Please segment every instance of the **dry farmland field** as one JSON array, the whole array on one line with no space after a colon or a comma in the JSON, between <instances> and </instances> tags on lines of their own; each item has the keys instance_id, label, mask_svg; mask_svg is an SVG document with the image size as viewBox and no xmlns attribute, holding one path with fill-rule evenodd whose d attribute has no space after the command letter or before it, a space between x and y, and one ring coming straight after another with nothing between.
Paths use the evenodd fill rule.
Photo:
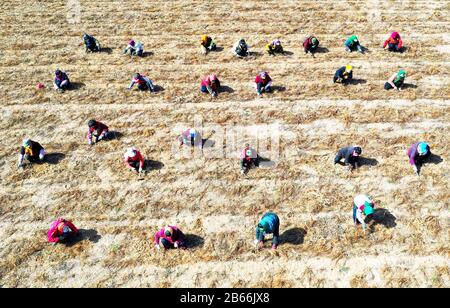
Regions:
<instances>
[{"instance_id":1,"label":"dry farmland field","mask_svg":"<svg viewBox=\"0 0 450 308\"><path fill-rule=\"evenodd\" d=\"M450 287L449 207L450 193L450 60L450 1L440 1L135 1L35 1L2 0L0 18L0 139L0 287L43 287L56 285L82 287ZM375 225L368 233L353 226L351 215L353 196L366 192L375 199L377 207L389 210L389 223ZM275 252L268 247L260 252L253 246L255 224L266 211L278 212L281 222L281 244ZM155 231L168 223L177 225L189 236L189 250L156 252L151 241ZM47 244L46 233L52 221L60 216L70 219L83 231L82 241L70 246ZM39 141L52 156L50 162L21 170L16 167L19 148L24 137ZM196 125L210 140L210 147L180 154L174 145L179 129ZM273 163L250 171L246 178L239 174L239 151L245 143L261 143L261 153ZM359 143L369 163L352 173L332 162L338 148ZM413 142L426 140L436 156L417 177L408 163L406 150ZM121 159L125 150L134 144L154 166L142 177L126 171ZM86 138L88 119L103 120L118 138L89 147ZM199 93L200 78L214 71L227 90L215 98ZM160 88L155 94L126 89L134 72L146 73ZM263 69L271 73L276 90L257 99L251 80ZM53 73L58 67L66 71L77 88L60 94L52 89ZM331 83L334 70L345 64L353 65L356 84L345 86ZM386 53L381 45L393 30L400 33L408 50L401 54ZM408 74L403 92L383 90L385 79L403 67ZM81 39L83 30L95 36L108 51L86 55ZM121 54L130 37L141 41L149 54L141 59ZM313 57L303 54L302 41L310 33L317 35L324 50ZM200 53L199 40L202 33L212 35L223 49L205 56ZM254 53L249 59L234 58L229 50L239 38L245 38ZM355 33L369 52L348 54L343 50L343 40ZM263 53L265 43L279 37L289 54L271 57ZM46 89L35 89L38 82L46 84ZM222 131L236 131L223 138Z\"/></svg>"}]
</instances>

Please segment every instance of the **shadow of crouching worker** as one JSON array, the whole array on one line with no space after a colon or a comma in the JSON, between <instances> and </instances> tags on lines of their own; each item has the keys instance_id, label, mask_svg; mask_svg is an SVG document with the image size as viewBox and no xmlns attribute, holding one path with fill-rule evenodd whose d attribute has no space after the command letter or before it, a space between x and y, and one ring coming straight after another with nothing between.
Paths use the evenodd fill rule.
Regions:
<instances>
[{"instance_id":1,"label":"shadow of crouching worker","mask_svg":"<svg viewBox=\"0 0 450 308\"><path fill-rule=\"evenodd\" d=\"M373 229L376 224L379 224L384 226L389 229L389 228L393 228L396 227L396 217L390 213L387 209L379 208L375 209L374 208L373 221L371 225L371 229Z\"/></svg>"},{"instance_id":2,"label":"shadow of crouching worker","mask_svg":"<svg viewBox=\"0 0 450 308\"><path fill-rule=\"evenodd\" d=\"M144 165L144 171L147 172L154 170L159 170L163 168L164 166L165 165L161 162L152 160L145 160Z\"/></svg>"},{"instance_id":3,"label":"shadow of crouching worker","mask_svg":"<svg viewBox=\"0 0 450 308\"><path fill-rule=\"evenodd\" d=\"M320 53L318 54L323 53L328 53L329 51L329 49L325 47L322 47L318 46L314 52L315 53Z\"/></svg>"},{"instance_id":4,"label":"shadow of crouching worker","mask_svg":"<svg viewBox=\"0 0 450 308\"><path fill-rule=\"evenodd\" d=\"M65 242L63 244L68 247L74 246L76 244L82 241L87 240L91 242L96 243L101 239L101 235L99 235L97 231L93 229L79 229L78 232L77 236L76 236Z\"/></svg>"},{"instance_id":5,"label":"shadow of crouching worker","mask_svg":"<svg viewBox=\"0 0 450 308\"><path fill-rule=\"evenodd\" d=\"M225 85L220 85L219 89L218 87L218 91L219 95L221 93L233 93L235 92L234 89L229 86Z\"/></svg>"},{"instance_id":6,"label":"shadow of crouching worker","mask_svg":"<svg viewBox=\"0 0 450 308\"><path fill-rule=\"evenodd\" d=\"M65 159L66 155L62 153L50 153L46 154L44 159L44 163L48 163L49 164L55 165L59 163L64 159Z\"/></svg>"},{"instance_id":7,"label":"shadow of crouching worker","mask_svg":"<svg viewBox=\"0 0 450 308\"><path fill-rule=\"evenodd\" d=\"M342 84L346 85L352 85L365 84L368 82L364 79L358 79L354 78L347 80Z\"/></svg>"},{"instance_id":8,"label":"shadow of crouching worker","mask_svg":"<svg viewBox=\"0 0 450 308\"><path fill-rule=\"evenodd\" d=\"M378 165L378 161L376 159L363 157L359 157L358 162L359 166L376 166Z\"/></svg>"},{"instance_id":9,"label":"shadow of crouching worker","mask_svg":"<svg viewBox=\"0 0 450 308\"><path fill-rule=\"evenodd\" d=\"M123 136L124 135L120 132L116 131L109 131L106 139L104 139L108 141L115 140L120 140Z\"/></svg>"},{"instance_id":10,"label":"shadow of crouching worker","mask_svg":"<svg viewBox=\"0 0 450 308\"><path fill-rule=\"evenodd\" d=\"M73 82L71 81L67 89L69 91L78 90L83 88L87 86L86 85L85 83L77 82Z\"/></svg>"},{"instance_id":11,"label":"shadow of crouching worker","mask_svg":"<svg viewBox=\"0 0 450 308\"><path fill-rule=\"evenodd\" d=\"M262 168L271 168L276 166L276 163L267 158L257 155L256 164L255 162L255 167Z\"/></svg>"},{"instance_id":12,"label":"shadow of crouching worker","mask_svg":"<svg viewBox=\"0 0 450 308\"><path fill-rule=\"evenodd\" d=\"M107 47L104 47L100 48L99 52L101 53L112 54L113 51L112 48Z\"/></svg>"},{"instance_id":13,"label":"shadow of crouching worker","mask_svg":"<svg viewBox=\"0 0 450 308\"><path fill-rule=\"evenodd\" d=\"M191 234L185 234L186 240L186 247L187 249L196 248L200 248L204 246L204 238L201 237L197 235Z\"/></svg>"},{"instance_id":14,"label":"shadow of crouching worker","mask_svg":"<svg viewBox=\"0 0 450 308\"><path fill-rule=\"evenodd\" d=\"M425 164L430 164L428 163L435 164L439 164L444 161L443 160L441 156L431 153L429 157L422 163Z\"/></svg>"},{"instance_id":15,"label":"shadow of crouching worker","mask_svg":"<svg viewBox=\"0 0 450 308\"><path fill-rule=\"evenodd\" d=\"M431 153L430 154L430 155L422 161L417 163L416 165L418 170L419 175L420 174L422 167L427 164L435 164L435 165L439 164L444 161L443 160L441 157L441 156Z\"/></svg>"},{"instance_id":16,"label":"shadow of crouching worker","mask_svg":"<svg viewBox=\"0 0 450 308\"><path fill-rule=\"evenodd\" d=\"M299 245L304 243L304 239L307 233L306 229L300 228L293 228L286 231L280 235L280 244L284 244L285 243L295 245Z\"/></svg>"}]
</instances>

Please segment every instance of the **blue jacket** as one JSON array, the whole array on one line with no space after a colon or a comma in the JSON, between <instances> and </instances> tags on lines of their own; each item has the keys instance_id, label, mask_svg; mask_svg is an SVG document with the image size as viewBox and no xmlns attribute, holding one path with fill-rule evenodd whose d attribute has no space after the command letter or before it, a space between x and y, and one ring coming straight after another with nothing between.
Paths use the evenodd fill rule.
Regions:
<instances>
[{"instance_id":1,"label":"blue jacket","mask_svg":"<svg viewBox=\"0 0 450 308\"><path fill-rule=\"evenodd\" d=\"M279 239L279 228L280 222L278 217L276 214L269 212L264 215L256 228L256 239L259 241L263 241L266 234L273 234L273 239L272 241L274 245L278 245Z\"/></svg>"}]
</instances>

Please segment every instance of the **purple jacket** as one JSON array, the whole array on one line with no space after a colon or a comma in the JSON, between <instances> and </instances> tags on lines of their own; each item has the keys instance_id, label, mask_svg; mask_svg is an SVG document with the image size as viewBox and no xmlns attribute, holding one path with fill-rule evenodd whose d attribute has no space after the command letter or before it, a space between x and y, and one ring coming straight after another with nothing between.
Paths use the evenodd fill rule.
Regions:
<instances>
[{"instance_id":1,"label":"purple jacket","mask_svg":"<svg viewBox=\"0 0 450 308\"><path fill-rule=\"evenodd\" d=\"M171 227L173 229L173 233L171 237L167 237L165 234L165 230L164 228L159 231L155 233L155 241L154 239L155 244L159 244L160 239L163 238L167 240L172 244L176 243L179 244L185 241L185 236L181 230L174 226L168 226Z\"/></svg>"},{"instance_id":2,"label":"purple jacket","mask_svg":"<svg viewBox=\"0 0 450 308\"><path fill-rule=\"evenodd\" d=\"M419 156L418 149L417 150L418 146L421 142L416 142L418 143L414 143L409 149L407 153L408 157L409 157L410 161L409 161L411 165L415 165L417 160ZM428 154L430 151L429 146L428 148L427 146Z\"/></svg>"}]
</instances>

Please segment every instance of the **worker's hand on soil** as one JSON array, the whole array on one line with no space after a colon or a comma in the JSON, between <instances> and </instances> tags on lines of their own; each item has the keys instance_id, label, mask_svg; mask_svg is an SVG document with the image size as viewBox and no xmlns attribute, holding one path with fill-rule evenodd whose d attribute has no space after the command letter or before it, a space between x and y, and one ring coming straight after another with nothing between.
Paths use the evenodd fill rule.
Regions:
<instances>
[{"instance_id":1,"label":"worker's hand on soil","mask_svg":"<svg viewBox=\"0 0 450 308\"><path fill-rule=\"evenodd\" d=\"M416 174L420 174L419 173L418 169L416 165L415 166L414 164L413 169Z\"/></svg>"},{"instance_id":2,"label":"worker's hand on soil","mask_svg":"<svg viewBox=\"0 0 450 308\"><path fill-rule=\"evenodd\" d=\"M155 249L158 250L160 250L160 245L155 245Z\"/></svg>"},{"instance_id":3,"label":"worker's hand on soil","mask_svg":"<svg viewBox=\"0 0 450 308\"><path fill-rule=\"evenodd\" d=\"M143 172L143 169L141 168L139 168L138 172L141 173Z\"/></svg>"},{"instance_id":4,"label":"worker's hand on soil","mask_svg":"<svg viewBox=\"0 0 450 308\"><path fill-rule=\"evenodd\" d=\"M272 245L272 250L276 250L277 249L277 245Z\"/></svg>"},{"instance_id":5,"label":"worker's hand on soil","mask_svg":"<svg viewBox=\"0 0 450 308\"><path fill-rule=\"evenodd\" d=\"M178 243L176 241L174 244L175 249L176 248L178 248Z\"/></svg>"}]
</instances>

